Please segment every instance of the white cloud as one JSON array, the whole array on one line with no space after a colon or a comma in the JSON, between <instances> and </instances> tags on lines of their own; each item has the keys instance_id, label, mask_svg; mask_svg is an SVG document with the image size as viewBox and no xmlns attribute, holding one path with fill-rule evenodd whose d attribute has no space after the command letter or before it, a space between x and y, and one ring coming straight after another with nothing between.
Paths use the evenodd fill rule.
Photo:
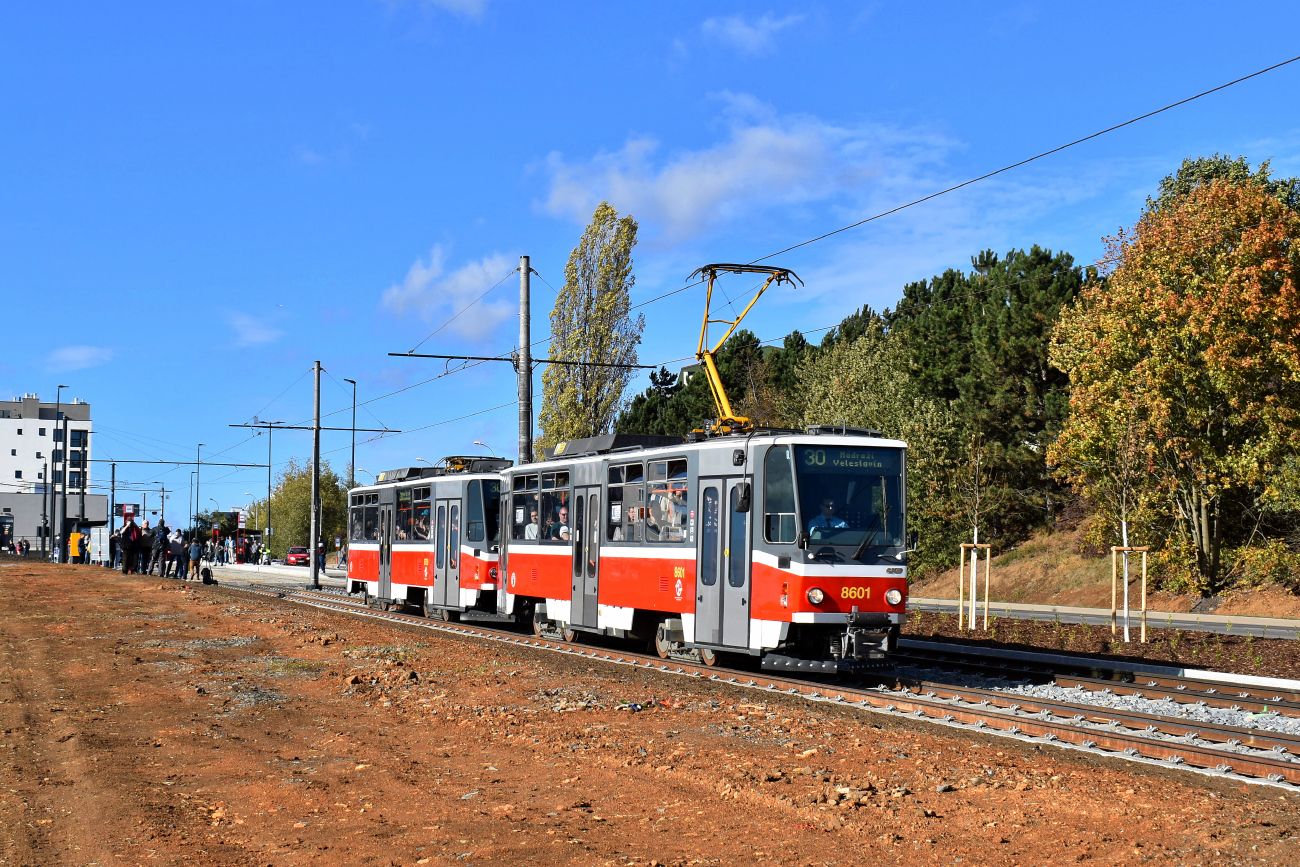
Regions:
<instances>
[{"instance_id":1,"label":"white cloud","mask_svg":"<svg viewBox=\"0 0 1300 867\"><path fill-rule=\"evenodd\" d=\"M245 313L236 312L226 315L227 324L235 331L236 345L241 346L249 346L272 342L283 334L282 330L272 326L264 320Z\"/></svg>"},{"instance_id":2,"label":"white cloud","mask_svg":"<svg viewBox=\"0 0 1300 867\"><path fill-rule=\"evenodd\" d=\"M418 258L412 265L402 283L393 285L383 292L382 304L396 314L419 313L426 321L449 320L508 274L514 263L504 255L495 254L467 264L444 276L445 258L441 245L435 245L431 250L428 262ZM484 299L446 325L443 333L456 333L471 339L478 339L490 333L505 319L518 312L514 303Z\"/></svg>"},{"instance_id":3,"label":"white cloud","mask_svg":"<svg viewBox=\"0 0 1300 867\"><path fill-rule=\"evenodd\" d=\"M877 124L835 125L810 116L780 116L750 95L722 93L723 115L729 126L727 138L711 147L659 157L659 143L649 136L630 139L619 152L598 154L585 162L569 163L557 152L546 158L551 184L544 207L551 213L585 223L597 202L607 200L621 211L631 213L668 241L678 241L763 210L848 197L858 200L916 184L925 168L941 162L954 145L950 140L922 131L902 130Z\"/></svg>"},{"instance_id":4,"label":"white cloud","mask_svg":"<svg viewBox=\"0 0 1300 867\"><path fill-rule=\"evenodd\" d=\"M111 360L113 356L113 350L108 348L82 345L74 345L60 348L51 353L46 360L47 368L52 371L68 371L84 369L104 364Z\"/></svg>"},{"instance_id":5,"label":"white cloud","mask_svg":"<svg viewBox=\"0 0 1300 867\"><path fill-rule=\"evenodd\" d=\"M727 44L743 53L755 55L767 52L774 46L773 34L804 20L802 15L790 15L779 19L769 12L750 23L741 15L709 18L703 22L702 27L704 34Z\"/></svg>"}]
</instances>

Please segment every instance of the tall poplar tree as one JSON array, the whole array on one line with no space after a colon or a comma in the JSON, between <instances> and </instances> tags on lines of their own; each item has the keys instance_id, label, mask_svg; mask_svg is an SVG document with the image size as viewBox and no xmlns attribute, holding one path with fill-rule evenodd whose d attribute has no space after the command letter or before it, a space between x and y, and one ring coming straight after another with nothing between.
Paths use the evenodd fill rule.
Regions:
<instances>
[{"instance_id":1,"label":"tall poplar tree","mask_svg":"<svg viewBox=\"0 0 1300 867\"><path fill-rule=\"evenodd\" d=\"M634 283L632 253L639 225L631 215L621 217L606 201L598 206L580 241L569 257L564 288L558 293L550 318L551 334L550 357L555 360L637 365L637 349L644 327L644 316L631 317L630 291ZM538 419L540 430L539 447L566 440L608 433L624 402L623 395L635 371L632 367L550 364L543 373L543 395Z\"/></svg>"}]
</instances>

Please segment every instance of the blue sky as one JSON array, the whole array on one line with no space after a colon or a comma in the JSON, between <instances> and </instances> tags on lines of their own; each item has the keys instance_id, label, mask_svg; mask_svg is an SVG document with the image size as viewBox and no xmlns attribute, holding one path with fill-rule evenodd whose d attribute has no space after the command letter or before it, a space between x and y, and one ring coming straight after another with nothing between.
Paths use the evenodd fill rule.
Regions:
<instances>
[{"instance_id":1,"label":"blue sky","mask_svg":"<svg viewBox=\"0 0 1300 867\"><path fill-rule=\"evenodd\" d=\"M474 439L513 454L514 406L431 427L514 399L509 365L489 365L416 386L442 369L437 362L387 358L386 352L408 350L529 254L544 280L559 287L566 259L594 205L603 198L641 221L634 302L674 289L701 263L750 260L1295 55L1300 6L1190 3L547 4L482 0L355 2L113 3L7 4L0 8L0 286L5 308L0 394L76 395L94 403L97 458L189 458L200 441L215 460L263 462L266 441L227 426L253 417L299 423L311 417L311 361L323 360L325 411L348 407L343 378L359 380L359 425L419 431L359 446L358 466L374 471L476 450ZM1133 221L1158 180L1187 156L1229 151L1300 176L1299 63L1016 171L779 258L808 284L765 297L746 324L764 339L831 325L860 305L891 306L904 283L968 264L971 253L1041 244L1091 262L1101 254L1101 237ZM496 354L516 344L517 277L421 347L426 352ZM695 289L647 306L642 363L674 360L693 351L702 299ZM203 507L240 505L265 489L265 471L204 470ZM118 478L179 488L173 509L183 514L190 470L121 465ZM275 461L310 454L309 434L278 435ZM534 336L544 336L553 294L534 279ZM347 433L325 434L326 455L339 470L347 463Z\"/></svg>"}]
</instances>

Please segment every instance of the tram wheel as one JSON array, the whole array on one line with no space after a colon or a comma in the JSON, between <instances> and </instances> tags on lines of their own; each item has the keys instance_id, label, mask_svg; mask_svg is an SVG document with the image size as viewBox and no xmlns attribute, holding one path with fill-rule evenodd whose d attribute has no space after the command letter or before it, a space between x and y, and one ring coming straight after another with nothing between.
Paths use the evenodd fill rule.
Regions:
<instances>
[{"instance_id":1,"label":"tram wheel","mask_svg":"<svg viewBox=\"0 0 1300 867\"><path fill-rule=\"evenodd\" d=\"M438 610L438 619L444 622L450 623L459 621L460 617L460 613L450 609L443 608Z\"/></svg>"},{"instance_id":2,"label":"tram wheel","mask_svg":"<svg viewBox=\"0 0 1300 867\"><path fill-rule=\"evenodd\" d=\"M661 622L658 627L651 643L655 651L659 657L665 659L669 658L672 647L672 642L666 635L667 632L666 623Z\"/></svg>"},{"instance_id":3,"label":"tram wheel","mask_svg":"<svg viewBox=\"0 0 1300 867\"><path fill-rule=\"evenodd\" d=\"M546 626L547 622L541 610L534 606L532 620L532 629L535 637L541 638L545 636Z\"/></svg>"},{"instance_id":4,"label":"tram wheel","mask_svg":"<svg viewBox=\"0 0 1300 867\"><path fill-rule=\"evenodd\" d=\"M563 640L568 643L577 643L579 639L579 632L566 623L561 629Z\"/></svg>"},{"instance_id":5,"label":"tram wheel","mask_svg":"<svg viewBox=\"0 0 1300 867\"><path fill-rule=\"evenodd\" d=\"M699 651L701 660L705 665L710 667L718 665L720 660L720 656L715 650L702 648Z\"/></svg>"}]
</instances>

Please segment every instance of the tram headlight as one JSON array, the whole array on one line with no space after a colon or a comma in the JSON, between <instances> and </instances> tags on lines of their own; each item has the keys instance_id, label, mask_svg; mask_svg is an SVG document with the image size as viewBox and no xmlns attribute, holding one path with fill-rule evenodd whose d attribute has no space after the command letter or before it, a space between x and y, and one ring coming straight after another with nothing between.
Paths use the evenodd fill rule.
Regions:
<instances>
[{"instance_id":1,"label":"tram headlight","mask_svg":"<svg viewBox=\"0 0 1300 867\"><path fill-rule=\"evenodd\" d=\"M885 599L888 604L893 605L900 605L903 599L903 596L900 590L894 588L889 590L885 594Z\"/></svg>"},{"instance_id":2,"label":"tram headlight","mask_svg":"<svg viewBox=\"0 0 1300 867\"><path fill-rule=\"evenodd\" d=\"M823 602L825 598L824 592L819 588L813 588L808 591L806 595L809 602L815 605Z\"/></svg>"}]
</instances>

